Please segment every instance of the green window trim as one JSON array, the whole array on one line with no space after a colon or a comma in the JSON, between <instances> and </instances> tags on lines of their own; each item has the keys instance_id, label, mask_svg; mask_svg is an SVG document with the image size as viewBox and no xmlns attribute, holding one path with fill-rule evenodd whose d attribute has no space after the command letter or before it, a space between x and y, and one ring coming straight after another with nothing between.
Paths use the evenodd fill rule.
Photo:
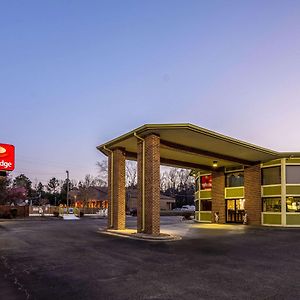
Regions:
<instances>
[{"instance_id":1,"label":"green window trim","mask_svg":"<svg viewBox=\"0 0 300 300\"><path fill-rule=\"evenodd\" d=\"M244 198L244 187L231 187L229 188L225 188L225 197L226 199L233 198Z\"/></svg>"},{"instance_id":2,"label":"green window trim","mask_svg":"<svg viewBox=\"0 0 300 300\"><path fill-rule=\"evenodd\" d=\"M300 158L287 158L286 160L286 164L300 164Z\"/></svg>"},{"instance_id":3,"label":"green window trim","mask_svg":"<svg viewBox=\"0 0 300 300\"><path fill-rule=\"evenodd\" d=\"M261 166L264 167L276 166L281 165L281 160L279 159L275 160L273 160L262 164Z\"/></svg>"},{"instance_id":4,"label":"green window trim","mask_svg":"<svg viewBox=\"0 0 300 300\"><path fill-rule=\"evenodd\" d=\"M205 222L211 222L211 211L207 211L203 212L200 212L200 221Z\"/></svg>"},{"instance_id":5,"label":"green window trim","mask_svg":"<svg viewBox=\"0 0 300 300\"><path fill-rule=\"evenodd\" d=\"M199 197L199 199L211 199L212 195L211 194L211 190L200 190Z\"/></svg>"},{"instance_id":6,"label":"green window trim","mask_svg":"<svg viewBox=\"0 0 300 300\"><path fill-rule=\"evenodd\" d=\"M262 196L281 196L281 185L265 185L267 186L262 186Z\"/></svg>"},{"instance_id":7,"label":"green window trim","mask_svg":"<svg viewBox=\"0 0 300 300\"><path fill-rule=\"evenodd\" d=\"M300 195L300 185L286 185L286 195Z\"/></svg>"},{"instance_id":8,"label":"green window trim","mask_svg":"<svg viewBox=\"0 0 300 300\"><path fill-rule=\"evenodd\" d=\"M282 220L281 213L263 213L263 225L282 225Z\"/></svg>"},{"instance_id":9,"label":"green window trim","mask_svg":"<svg viewBox=\"0 0 300 300\"><path fill-rule=\"evenodd\" d=\"M286 225L299 225L300 227L300 213L287 213L286 216Z\"/></svg>"}]
</instances>

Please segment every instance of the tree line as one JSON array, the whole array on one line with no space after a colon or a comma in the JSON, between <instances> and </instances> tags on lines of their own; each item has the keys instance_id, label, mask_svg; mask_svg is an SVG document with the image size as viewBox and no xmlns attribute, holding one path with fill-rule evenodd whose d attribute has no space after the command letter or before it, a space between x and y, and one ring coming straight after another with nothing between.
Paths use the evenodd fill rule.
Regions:
<instances>
[{"instance_id":1,"label":"tree line","mask_svg":"<svg viewBox=\"0 0 300 300\"><path fill-rule=\"evenodd\" d=\"M92 186L101 186L102 184L99 179L90 175L86 175L83 181L69 180L66 179L62 180L55 177L50 178L47 184L43 184L40 182L33 184L31 180L24 174L21 174L12 179L10 176L4 177L0 177L0 205L9 204L18 204L25 201L29 204L38 205L43 205L48 204L52 205L67 204L67 188L69 185L69 191L76 189L82 194L86 193L87 189Z\"/></svg>"},{"instance_id":2,"label":"tree line","mask_svg":"<svg viewBox=\"0 0 300 300\"><path fill-rule=\"evenodd\" d=\"M64 180L53 177L45 184L39 181L34 184L25 174L21 174L12 179L10 176L4 177L0 177L0 204L16 204L21 201L26 201L30 204L37 205L49 204L52 205L67 204L67 188L69 185L69 191L76 190L80 198L86 201L94 194L90 190L91 187L107 187L107 180L108 172L107 159L97 163L99 173L97 177L87 174L81 181L63 179ZM161 172L160 189L162 194L175 198L177 208L187 204L194 204L194 178L189 170L177 168L170 168L162 167ZM137 167L136 162L130 161L126 161L126 188L137 188Z\"/></svg>"}]
</instances>

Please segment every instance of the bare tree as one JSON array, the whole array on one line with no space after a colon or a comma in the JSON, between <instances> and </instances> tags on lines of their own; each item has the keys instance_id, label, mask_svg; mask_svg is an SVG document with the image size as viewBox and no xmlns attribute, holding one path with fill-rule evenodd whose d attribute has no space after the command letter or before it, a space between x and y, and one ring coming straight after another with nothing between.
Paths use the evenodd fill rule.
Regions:
<instances>
[{"instance_id":1,"label":"bare tree","mask_svg":"<svg viewBox=\"0 0 300 300\"><path fill-rule=\"evenodd\" d=\"M101 161L99 161L95 164L99 167L98 168L99 175L95 178L94 178L96 186L107 186L108 182L108 161L109 160L105 159ZM137 163L134 161L126 161L126 186L129 187L135 186L137 183Z\"/></svg>"},{"instance_id":2,"label":"bare tree","mask_svg":"<svg viewBox=\"0 0 300 300\"><path fill-rule=\"evenodd\" d=\"M178 189L181 190L188 189L186 188L194 183L194 177L190 175L191 171L187 169L179 169L178 176Z\"/></svg>"},{"instance_id":3,"label":"bare tree","mask_svg":"<svg viewBox=\"0 0 300 300\"><path fill-rule=\"evenodd\" d=\"M168 176L166 171L165 171L161 173L160 180L160 190L164 192L166 191L168 182Z\"/></svg>"},{"instance_id":4,"label":"bare tree","mask_svg":"<svg viewBox=\"0 0 300 300\"><path fill-rule=\"evenodd\" d=\"M95 186L95 178L89 174L87 174L82 182L81 180L78 185L79 193L78 195L83 204L83 206L85 206L88 200L95 196L95 191L91 188Z\"/></svg>"},{"instance_id":5,"label":"bare tree","mask_svg":"<svg viewBox=\"0 0 300 300\"><path fill-rule=\"evenodd\" d=\"M98 161L96 164L98 167L99 174L96 179L98 181L97 185L100 186L107 186L108 182L108 161L109 160L105 159L101 161Z\"/></svg>"},{"instance_id":6,"label":"bare tree","mask_svg":"<svg viewBox=\"0 0 300 300\"><path fill-rule=\"evenodd\" d=\"M132 187L136 186L137 182L137 162L133 161L126 161L126 186L128 187Z\"/></svg>"}]
</instances>

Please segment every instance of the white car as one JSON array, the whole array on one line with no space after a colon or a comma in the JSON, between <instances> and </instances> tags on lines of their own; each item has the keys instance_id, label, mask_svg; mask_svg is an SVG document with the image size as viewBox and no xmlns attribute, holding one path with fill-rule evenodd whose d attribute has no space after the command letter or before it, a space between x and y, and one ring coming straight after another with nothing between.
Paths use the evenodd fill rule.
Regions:
<instances>
[{"instance_id":1,"label":"white car","mask_svg":"<svg viewBox=\"0 0 300 300\"><path fill-rule=\"evenodd\" d=\"M193 205L183 205L181 209L181 210L194 211L195 211L195 206Z\"/></svg>"}]
</instances>

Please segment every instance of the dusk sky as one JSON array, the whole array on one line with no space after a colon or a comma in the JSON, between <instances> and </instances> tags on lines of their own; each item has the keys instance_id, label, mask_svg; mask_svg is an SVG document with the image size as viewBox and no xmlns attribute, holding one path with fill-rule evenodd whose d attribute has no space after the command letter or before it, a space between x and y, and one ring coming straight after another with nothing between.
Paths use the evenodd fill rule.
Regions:
<instances>
[{"instance_id":1,"label":"dusk sky","mask_svg":"<svg viewBox=\"0 0 300 300\"><path fill-rule=\"evenodd\" d=\"M231 1L174 1L61 1L12 1L0 1L0 101L1 117L0 142L16 145L16 170L13 175L24 173L32 179L36 178L45 183L52 177L65 178L65 170L69 169L71 178L80 179L86 174L97 174L96 161L105 158L96 150L96 146L145 123L191 123L265 147L280 151L300 151L300 1Z\"/></svg>"}]
</instances>

